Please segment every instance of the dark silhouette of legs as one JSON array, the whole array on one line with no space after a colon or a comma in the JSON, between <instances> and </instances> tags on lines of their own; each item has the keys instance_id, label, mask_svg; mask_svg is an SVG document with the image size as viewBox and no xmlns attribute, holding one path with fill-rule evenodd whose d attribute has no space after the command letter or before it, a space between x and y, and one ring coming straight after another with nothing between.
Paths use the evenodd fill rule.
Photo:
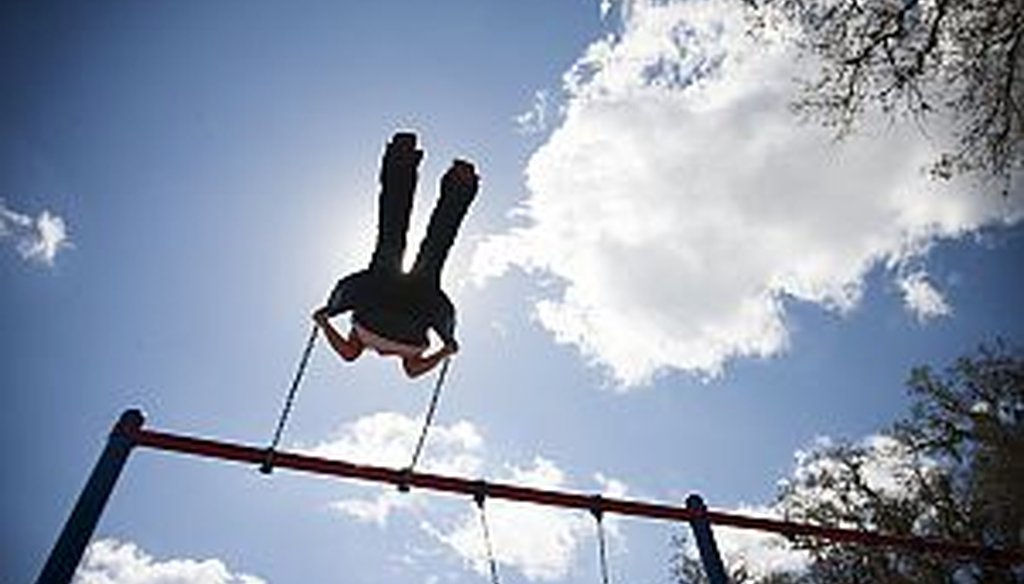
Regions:
<instances>
[{"instance_id":1,"label":"dark silhouette of legs","mask_svg":"<svg viewBox=\"0 0 1024 584\"><path fill-rule=\"evenodd\" d=\"M441 272L459 228L478 190L478 178L471 163L461 160L455 160L452 166L444 175L441 182L441 195L431 215L426 235L420 246L411 274L414 277L439 289Z\"/></svg>"},{"instance_id":2,"label":"dark silhouette of legs","mask_svg":"<svg viewBox=\"0 0 1024 584\"><path fill-rule=\"evenodd\" d=\"M396 133L385 149L380 175L381 189L378 201L378 227L376 244L369 267L370 271L382 275L397 275L401 274L410 214L418 176L418 165L422 159L423 151L416 149L416 135L411 133Z\"/></svg>"}]
</instances>

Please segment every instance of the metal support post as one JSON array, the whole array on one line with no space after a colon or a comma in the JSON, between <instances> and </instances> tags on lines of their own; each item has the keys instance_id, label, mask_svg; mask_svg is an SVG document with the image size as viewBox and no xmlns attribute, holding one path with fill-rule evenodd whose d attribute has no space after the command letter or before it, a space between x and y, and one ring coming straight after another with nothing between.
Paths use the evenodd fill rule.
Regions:
<instances>
[{"instance_id":1,"label":"metal support post","mask_svg":"<svg viewBox=\"0 0 1024 584\"><path fill-rule=\"evenodd\" d=\"M144 415L138 409L131 409L124 412L110 434L106 445L75 505L35 584L66 584L70 582L79 564L119 476L135 443L134 437L144 422Z\"/></svg>"},{"instance_id":2,"label":"metal support post","mask_svg":"<svg viewBox=\"0 0 1024 584\"><path fill-rule=\"evenodd\" d=\"M693 512L693 517L689 521L708 580L710 584L729 584L720 554L716 544L707 514L707 509L701 496L697 494L692 494L686 498L686 508Z\"/></svg>"}]
</instances>

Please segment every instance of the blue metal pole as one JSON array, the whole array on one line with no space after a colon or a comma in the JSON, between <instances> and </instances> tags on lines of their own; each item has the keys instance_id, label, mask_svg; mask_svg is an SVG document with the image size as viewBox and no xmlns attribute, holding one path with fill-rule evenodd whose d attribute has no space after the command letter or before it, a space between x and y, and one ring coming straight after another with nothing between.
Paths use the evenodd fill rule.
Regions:
<instances>
[{"instance_id":1,"label":"blue metal pole","mask_svg":"<svg viewBox=\"0 0 1024 584\"><path fill-rule=\"evenodd\" d=\"M106 445L75 505L35 584L66 584L70 582L79 564L122 469L135 443L132 432L138 430L144 422L144 415L137 408L124 411L110 434Z\"/></svg>"},{"instance_id":2,"label":"blue metal pole","mask_svg":"<svg viewBox=\"0 0 1024 584\"><path fill-rule=\"evenodd\" d=\"M694 518L689 521L707 577L710 584L728 584L726 572L712 532L711 525L706 515L707 509L702 497L697 494L690 494L686 500L686 508L694 512Z\"/></svg>"}]
</instances>

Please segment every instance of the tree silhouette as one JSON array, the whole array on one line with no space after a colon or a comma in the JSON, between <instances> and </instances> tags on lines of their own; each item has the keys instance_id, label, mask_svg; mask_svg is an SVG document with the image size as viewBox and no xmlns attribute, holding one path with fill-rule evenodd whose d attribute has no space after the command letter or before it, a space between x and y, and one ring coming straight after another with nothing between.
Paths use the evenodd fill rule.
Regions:
<instances>
[{"instance_id":1,"label":"tree silhouette","mask_svg":"<svg viewBox=\"0 0 1024 584\"><path fill-rule=\"evenodd\" d=\"M887 431L860 442L822 442L799 456L796 473L782 484L773 508L792 521L875 530L897 535L922 536L1009 549L1021 549L1024 530L1024 355L998 342L961 358L941 373L929 367L914 368L907 385L913 401L909 414ZM763 584L815 584L888 582L893 583L940 582L1019 583L1022 568L996 565L976 559L929 555L906 550L876 548L796 537L791 545L810 554L806 570L796 573L754 574L734 558L729 569L739 582ZM701 583L698 559L685 551L685 538L676 538L672 572L678 583Z\"/></svg>"},{"instance_id":2,"label":"tree silhouette","mask_svg":"<svg viewBox=\"0 0 1024 584\"><path fill-rule=\"evenodd\" d=\"M793 26L801 53L818 61L817 73L804 78L803 90L794 103L795 109L835 129L840 137L854 131L866 112L875 108L890 116L909 116L918 121L937 120L942 131L950 131L954 138L930 168L935 176L945 178L976 171L1003 181L1005 195L1013 173L1024 165L1024 3L1020 0L747 0L754 8L761 26Z\"/></svg>"}]
</instances>

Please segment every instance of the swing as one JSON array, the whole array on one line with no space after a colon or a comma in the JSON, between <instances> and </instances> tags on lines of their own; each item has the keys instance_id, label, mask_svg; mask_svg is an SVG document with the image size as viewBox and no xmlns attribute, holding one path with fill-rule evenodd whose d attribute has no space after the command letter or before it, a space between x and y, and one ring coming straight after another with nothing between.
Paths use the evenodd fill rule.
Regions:
<instances>
[{"instance_id":1,"label":"swing","mask_svg":"<svg viewBox=\"0 0 1024 584\"><path fill-rule=\"evenodd\" d=\"M491 584L500 584L496 558L494 552L485 504L488 493L488 484L481 479L473 487L473 499L478 511L478 515L481 528L481 532L490 574ZM594 495L591 502L590 511L595 520L597 533L599 568L602 584L610 584L606 538L603 522L604 510L603 498L599 495Z\"/></svg>"},{"instance_id":2,"label":"swing","mask_svg":"<svg viewBox=\"0 0 1024 584\"><path fill-rule=\"evenodd\" d=\"M599 516L605 512L656 519L689 522L708 580L715 584L726 584L727 578L712 530L712 524L877 547L903 549L952 557L969 557L994 566L1011 567L1024 563L1024 551L1010 547L991 547L970 543L900 535L764 518L707 509L701 496L695 493L687 497L685 508L649 501L589 498L577 493L542 489L418 473L407 478L421 487L435 491L473 495L482 514L486 496L556 507L590 510ZM236 462L255 464L270 458L267 466L273 468L273 450L144 428L145 417L138 409L125 410L111 431L106 443L36 582L40 584L69 584L131 452L138 447ZM388 468L320 458L297 453L281 453L279 466L312 473L384 483L399 484L401 472ZM497 583L497 570L485 515L481 519L492 569L492 584ZM603 526L598 525L603 576L607 579Z\"/></svg>"},{"instance_id":3,"label":"swing","mask_svg":"<svg viewBox=\"0 0 1024 584\"><path fill-rule=\"evenodd\" d=\"M267 475L272 474L275 456L300 385L309 362L310 356L318 334L318 326L314 324L300 359L298 367L290 388L288 392L271 441L265 451L265 455L259 468L260 472ZM420 433L409 466L402 471L405 476L411 475L414 470L423 449L428 432L433 420L450 364L450 357L446 357L437 378ZM407 492L409 487L407 482L401 482L398 487L400 491Z\"/></svg>"}]
</instances>

